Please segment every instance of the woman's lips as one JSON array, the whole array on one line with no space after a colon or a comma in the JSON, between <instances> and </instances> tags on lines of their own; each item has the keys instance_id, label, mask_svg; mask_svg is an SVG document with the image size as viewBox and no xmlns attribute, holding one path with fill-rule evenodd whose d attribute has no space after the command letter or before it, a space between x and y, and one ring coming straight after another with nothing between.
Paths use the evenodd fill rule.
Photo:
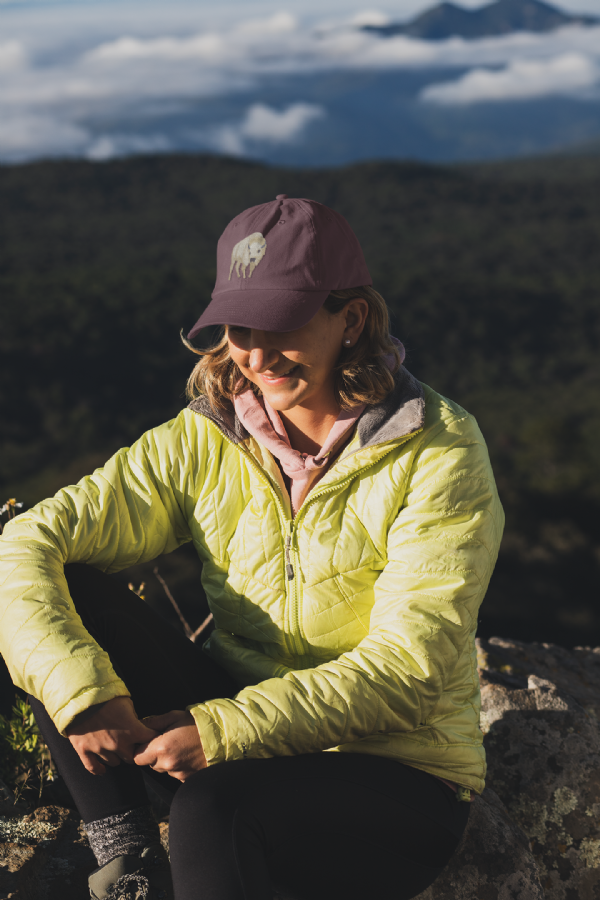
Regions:
<instances>
[{"instance_id":1,"label":"woman's lips","mask_svg":"<svg viewBox=\"0 0 600 900\"><path fill-rule=\"evenodd\" d=\"M288 379L298 374L299 365L295 365L293 368L280 375L275 375L271 376L263 373L260 376L264 381L270 385L275 385L283 383Z\"/></svg>"}]
</instances>

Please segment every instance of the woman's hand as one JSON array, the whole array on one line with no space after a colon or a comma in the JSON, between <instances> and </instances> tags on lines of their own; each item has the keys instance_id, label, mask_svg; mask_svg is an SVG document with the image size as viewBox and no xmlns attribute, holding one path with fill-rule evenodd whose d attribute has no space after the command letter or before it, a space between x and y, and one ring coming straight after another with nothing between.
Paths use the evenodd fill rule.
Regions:
<instances>
[{"instance_id":1,"label":"woman's hand","mask_svg":"<svg viewBox=\"0 0 600 900\"><path fill-rule=\"evenodd\" d=\"M86 769L93 774L105 774L105 764L113 767L119 765L121 761L132 763L138 745L152 740L158 734L137 717L131 698L125 697L116 697L104 703L90 708L75 718L65 732Z\"/></svg>"},{"instance_id":2,"label":"woman's hand","mask_svg":"<svg viewBox=\"0 0 600 900\"><path fill-rule=\"evenodd\" d=\"M163 732L137 749L134 758L136 765L149 766L158 773L166 773L183 783L193 773L207 767L207 763L196 724L190 711L174 710L164 715L146 717L143 722L153 730Z\"/></svg>"}]
</instances>

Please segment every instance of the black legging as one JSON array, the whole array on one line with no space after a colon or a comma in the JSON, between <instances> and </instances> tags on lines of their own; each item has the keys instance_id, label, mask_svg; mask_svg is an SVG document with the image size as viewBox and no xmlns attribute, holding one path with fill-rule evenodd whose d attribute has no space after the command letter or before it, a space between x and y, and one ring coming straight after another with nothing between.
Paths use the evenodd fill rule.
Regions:
<instances>
[{"instance_id":1,"label":"black legging","mask_svg":"<svg viewBox=\"0 0 600 900\"><path fill-rule=\"evenodd\" d=\"M430 885L450 858L466 826L470 804L457 801L453 791L431 775L382 757L352 753L324 753L267 759L250 759L216 765L192 775L183 785L169 777L123 764L97 777L86 771L68 740L60 736L41 703L31 700L36 717L56 763L86 823L148 803L143 776L149 776L162 795L172 797L170 816L170 849L176 900L272 900L274 888L288 900L360 900L374 896L408 900ZM233 696L238 689L229 676L122 584L87 566L68 566L66 572L71 595L86 628L108 653L130 691L139 716L162 713L216 697Z\"/></svg>"}]
</instances>

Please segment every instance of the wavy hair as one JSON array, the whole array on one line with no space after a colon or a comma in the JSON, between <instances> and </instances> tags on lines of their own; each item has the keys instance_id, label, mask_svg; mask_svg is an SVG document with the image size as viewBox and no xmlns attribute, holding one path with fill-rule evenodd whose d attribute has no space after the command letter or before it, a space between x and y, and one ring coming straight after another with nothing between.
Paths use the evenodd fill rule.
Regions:
<instances>
[{"instance_id":1,"label":"wavy hair","mask_svg":"<svg viewBox=\"0 0 600 900\"><path fill-rule=\"evenodd\" d=\"M364 329L355 345L348 349L342 348L336 365L334 387L337 401L341 409L348 409L364 403L371 405L382 401L391 391L394 385L393 376L401 364L400 355L389 333L389 313L384 298L369 285L349 289L332 291L322 306L331 315L338 315L352 299L364 298L369 307ZM249 388L260 396L260 389L244 377L240 369L230 356L226 329L225 325L221 338L215 345L206 349L195 348L181 333L181 338L186 347L200 357L189 377L186 392L189 400L205 395L215 411Z\"/></svg>"}]
</instances>

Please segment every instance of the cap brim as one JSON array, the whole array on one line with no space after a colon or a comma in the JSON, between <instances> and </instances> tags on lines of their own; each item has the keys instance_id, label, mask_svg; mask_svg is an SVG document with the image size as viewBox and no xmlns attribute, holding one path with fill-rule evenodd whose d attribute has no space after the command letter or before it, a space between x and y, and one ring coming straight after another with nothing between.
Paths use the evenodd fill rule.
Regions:
<instances>
[{"instance_id":1,"label":"cap brim","mask_svg":"<svg viewBox=\"0 0 600 900\"><path fill-rule=\"evenodd\" d=\"M313 318L329 295L330 291L302 292L304 291L251 289L242 291L238 290L221 294L214 298L188 334L188 339L193 339L205 327L219 325L228 325L252 328L260 330L278 332L288 332L303 327Z\"/></svg>"}]
</instances>

